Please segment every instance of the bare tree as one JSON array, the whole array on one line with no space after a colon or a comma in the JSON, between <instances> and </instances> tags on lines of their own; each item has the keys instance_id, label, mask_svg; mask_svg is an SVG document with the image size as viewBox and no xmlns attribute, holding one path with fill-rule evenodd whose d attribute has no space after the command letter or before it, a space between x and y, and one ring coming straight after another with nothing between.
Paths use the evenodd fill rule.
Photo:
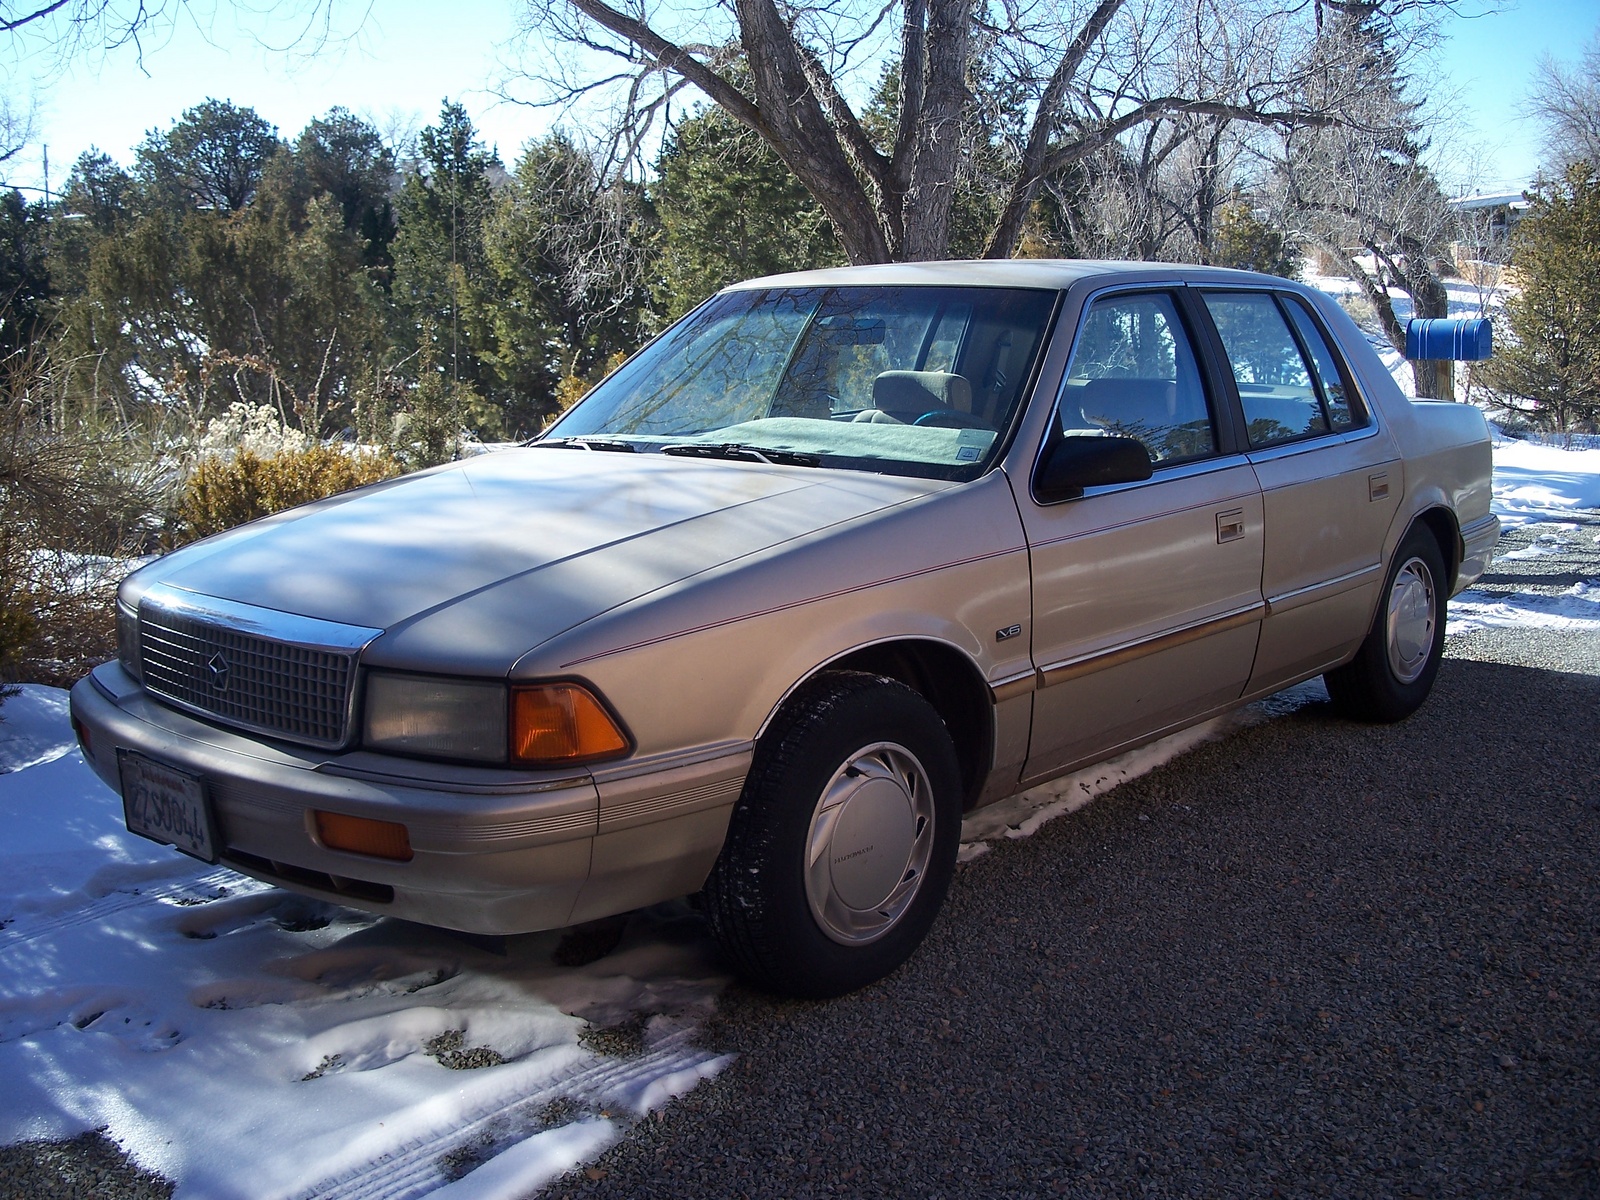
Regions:
<instances>
[{"instance_id":1,"label":"bare tree","mask_svg":"<svg viewBox=\"0 0 1600 1200\"><path fill-rule=\"evenodd\" d=\"M687 0L530 0L523 21L531 45L520 79L536 87L531 102L564 105L610 102L618 165L642 159L671 103L687 90L707 97L766 140L823 207L853 262L942 258L949 250L952 197L964 154L963 112L1000 95L1015 117L997 145L1004 163L985 254L1000 258L1013 253L1040 188L1144 125L1181 114L1260 124L1326 124L1339 119L1351 97L1323 90L1315 107L1305 105L1307 53L1324 0L1309 7L1301 0L1060 0L981 7L972 0L734 0L690 9ZM850 96L868 96L886 61L899 68L892 122L876 133ZM1423 8L1450 9L1456 0L1382 0L1384 18L1402 22ZM610 61L615 69L584 73L588 65Z\"/></svg>"},{"instance_id":2,"label":"bare tree","mask_svg":"<svg viewBox=\"0 0 1600 1200\"><path fill-rule=\"evenodd\" d=\"M1337 126L1288 132L1276 168L1278 219L1300 239L1322 251L1347 277L1356 282L1374 310L1384 337L1403 353L1407 337L1389 288L1403 292L1415 317L1446 317L1449 297L1440 276L1459 224L1435 177L1422 160L1427 143L1418 104L1409 98L1401 70L1411 46L1390 44L1383 23L1372 20L1380 5L1350 0L1325 21L1314 58L1322 67L1313 86L1347 92L1339 76L1357 76L1366 84L1349 119ZM1448 362L1412 362L1417 395L1453 400L1453 369Z\"/></svg>"},{"instance_id":3,"label":"bare tree","mask_svg":"<svg viewBox=\"0 0 1600 1200\"><path fill-rule=\"evenodd\" d=\"M25 106L19 106L9 97L0 97L0 167L10 161L23 151L32 139L34 123L34 107L31 102Z\"/></svg>"},{"instance_id":4,"label":"bare tree","mask_svg":"<svg viewBox=\"0 0 1600 1200\"><path fill-rule=\"evenodd\" d=\"M0 34L9 35L12 53L48 52L62 62L84 52L106 52L131 45L142 57L145 38L167 36L179 20L187 17L203 29L218 9L214 3L195 4L192 0L21 0L0 0ZM345 8L355 16L348 30L338 20L339 0L267 0L261 4L237 2L236 7L265 27L269 18L279 33L270 48L312 51L348 37L361 26L374 0L346 0Z\"/></svg>"},{"instance_id":5,"label":"bare tree","mask_svg":"<svg viewBox=\"0 0 1600 1200\"><path fill-rule=\"evenodd\" d=\"M1568 68L1547 55L1541 58L1533 78L1528 106L1530 113L1543 127L1545 153L1551 170L1559 176L1569 164L1582 161L1600 165L1600 30L1596 31L1576 65Z\"/></svg>"}]
</instances>

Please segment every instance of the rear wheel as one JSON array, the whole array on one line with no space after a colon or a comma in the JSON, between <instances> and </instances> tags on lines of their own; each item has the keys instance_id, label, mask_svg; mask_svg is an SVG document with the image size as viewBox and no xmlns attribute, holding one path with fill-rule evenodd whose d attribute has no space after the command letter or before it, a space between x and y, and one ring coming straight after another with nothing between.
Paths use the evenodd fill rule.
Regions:
<instances>
[{"instance_id":1,"label":"rear wheel","mask_svg":"<svg viewBox=\"0 0 1600 1200\"><path fill-rule=\"evenodd\" d=\"M727 840L706 887L707 913L723 951L744 980L784 995L818 998L840 995L885 976L909 957L933 923L953 873L960 823L960 778L953 742L936 712L920 695L892 679L857 673L826 674L796 694L758 744L751 772L731 819Z\"/></svg>"},{"instance_id":2,"label":"rear wheel","mask_svg":"<svg viewBox=\"0 0 1600 1200\"><path fill-rule=\"evenodd\" d=\"M1353 661L1324 675L1331 700L1344 716L1368 722L1395 722L1408 716L1422 704L1432 687L1443 652L1446 618L1446 570L1439 546L1427 528L1414 527L1402 541L1386 579L1381 602L1372 627Z\"/></svg>"}]
</instances>

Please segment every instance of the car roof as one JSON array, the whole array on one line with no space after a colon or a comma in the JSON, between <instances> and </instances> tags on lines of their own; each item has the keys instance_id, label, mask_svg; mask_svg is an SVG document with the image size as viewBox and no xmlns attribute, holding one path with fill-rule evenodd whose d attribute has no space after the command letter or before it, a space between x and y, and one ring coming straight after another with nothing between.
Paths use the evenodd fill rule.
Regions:
<instances>
[{"instance_id":1,"label":"car roof","mask_svg":"<svg viewBox=\"0 0 1600 1200\"><path fill-rule=\"evenodd\" d=\"M1098 279L1109 283L1147 280L1269 284L1276 287L1290 285L1292 281L1251 272L1188 264L1101 260L1049 259L1010 259L1002 260L952 260L831 268L766 276L731 285L727 290L775 287L812 287L929 285L1064 289L1085 279Z\"/></svg>"}]
</instances>

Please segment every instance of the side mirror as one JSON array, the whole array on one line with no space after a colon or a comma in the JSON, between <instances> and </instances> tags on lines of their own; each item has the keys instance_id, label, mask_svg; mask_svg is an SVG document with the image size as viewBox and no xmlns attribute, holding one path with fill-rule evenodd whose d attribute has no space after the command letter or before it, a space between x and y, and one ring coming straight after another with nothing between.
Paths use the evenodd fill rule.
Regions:
<instances>
[{"instance_id":1,"label":"side mirror","mask_svg":"<svg viewBox=\"0 0 1600 1200\"><path fill-rule=\"evenodd\" d=\"M1040 463L1033 480L1033 494L1040 503L1051 503L1081 497L1087 487L1136 482L1149 479L1153 473L1151 460L1143 444L1132 437L1066 436L1055 443Z\"/></svg>"}]
</instances>

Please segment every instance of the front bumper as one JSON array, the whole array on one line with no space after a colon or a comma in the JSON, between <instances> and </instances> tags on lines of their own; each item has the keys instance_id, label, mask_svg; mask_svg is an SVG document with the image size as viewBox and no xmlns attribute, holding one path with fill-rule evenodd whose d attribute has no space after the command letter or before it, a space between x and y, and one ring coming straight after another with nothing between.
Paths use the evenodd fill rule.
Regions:
<instances>
[{"instance_id":1,"label":"front bumper","mask_svg":"<svg viewBox=\"0 0 1600 1200\"><path fill-rule=\"evenodd\" d=\"M214 813L221 862L255 878L386 915L482 934L506 934L553 928L623 911L697 890L714 861L750 760L749 746L724 746L659 762L616 766L603 775L587 770L535 773L428 763L363 752L331 754L249 737L188 716L153 700L116 662L100 666L71 690L72 717L85 736L85 758L108 785L119 791L118 749L129 749L201 777ZM408 829L414 857L400 862L335 850L321 844L315 832L314 810L401 823Z\"/></svg>"}]
</instances>

